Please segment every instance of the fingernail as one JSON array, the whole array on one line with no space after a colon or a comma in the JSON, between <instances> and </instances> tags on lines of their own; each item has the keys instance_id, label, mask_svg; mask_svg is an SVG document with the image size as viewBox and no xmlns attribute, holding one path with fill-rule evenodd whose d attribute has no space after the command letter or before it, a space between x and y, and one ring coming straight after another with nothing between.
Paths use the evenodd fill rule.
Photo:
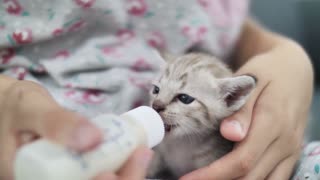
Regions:
<instances>
[{"instance_id":1,"label":"fingernail","mask_svg":"<svg viewBox=\"0 0 320 180\"><path fill-rule=\"evenodd\" d=\"M96 127L90 124L90 123L86 121L82 121L77 124L77 125L73 130L71 134L71 136L68 142L67 141L67 146L72 149L81 152L86 151L93 148L94 147L100 143L101 139L101 134L100 130Z\"/></svg>"},{"instance_id":2,"label":"fingernail","mask_svg":"<svg viewBox=\"0 0 320 180\"><path fill-rule=\"evenodd\" d=\"M238 121L234 120L231 120L228 122L230 126L232 126L235 132L242 136L244 136L244 131L241 125Z\"/></svg>"},{"instance_id":3,"label":"fingernail","mask_svg":"<svg viewBox=\"0 0 320 180\"><path fill-rule=\"evenodd\" d=\"M153 153L154 152L148 149L144 150L141 154L140 152L139 159L143 168L147 169L152 159Z\"/></svg>"}]
</instances>

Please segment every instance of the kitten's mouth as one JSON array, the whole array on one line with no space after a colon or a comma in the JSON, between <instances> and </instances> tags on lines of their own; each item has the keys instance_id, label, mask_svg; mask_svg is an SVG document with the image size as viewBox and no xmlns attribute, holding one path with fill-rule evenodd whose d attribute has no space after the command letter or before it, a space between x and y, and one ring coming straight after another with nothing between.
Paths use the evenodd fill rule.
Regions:
<instances>
[{"instance_id":1,"label":"kitten's mouth","mask_svg":"<svg viewBox=\"0 0 320 180\"><path fill-rule=\"evenodd\" d=\"M167 133L171 131L177 127L178 127L178 125L170 124L168 124L164 123L165 131L166 133L167 131Z\"/></svg>"}]
</instances>

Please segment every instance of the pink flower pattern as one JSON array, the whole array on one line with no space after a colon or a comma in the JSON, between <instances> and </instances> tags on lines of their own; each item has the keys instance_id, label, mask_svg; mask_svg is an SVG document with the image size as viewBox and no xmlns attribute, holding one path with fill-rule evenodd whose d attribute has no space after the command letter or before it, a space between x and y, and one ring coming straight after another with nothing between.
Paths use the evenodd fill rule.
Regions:
<instances>
[{"instance_id":1,"label":"pink flower pattern","mask_svg":"<svg viewBox=\"0 0 320 180\"><path fill-rule=\"evenodd\" d=\"M22 7L18 1L19 0L4 0L4 5L6 9L6 11L10 14L15 15L19 15L21 14L23 10Z\"/></svg>"},{"instance_id":2,"label":"pink flower pattern","mask_svg":"<svg viewBox=\"0 0 320 180\"><path fill-rule=\"evenodd\" d=\"M165 44L165 39L163 35L161 35L163 34L157 31L155 31L151 33L150 34L147 38L147 41L150 46L158 49L164 49L166 45Z\"/></svg>"},{"instance_id":3,"label":"pink flower pattern","mask_svg":"<svg viewBox=\"0 0 320 180\"><path fill-rule=\"evenodd\" d=\"M316 147L313 151L308 154L308 156L313 156L320 155L320 146Z\"/></svg>"},{"instance_id":4,"label":"pink flower pattern","mask_svg":"<svg viewBox=\"0 0 320 180\"><path fill-rule=\"evenodd\" d=\"M84 28L87 24L86 21L82 20L79 20L79 21L75 23L69 27L68 32L72 32L77 31L80 29Z\"/></svg>"},{"instance_id":5,"label":"pink flower pattern","mask_svg":"<svg viewBox=\"0 0 320 180\"><path fill-rule=\"evenodd\" d=\"M147 92L147 90L148 92L150 87L151 81L152 80L140 79L133 77L129 77L129 79L130 83L136 87L140 88L142 90Z\"/></svg>"},{"instance_id":6,"label":"pink flower pattern","mask_svg":"<svg viewBox=\"0 0 320 180\"><path fill-rule=\"evenodd\" d=\"M65 95L66 97L78 103L83 104L99 104L103 103L106 99L106 97L101 91L95 90L90 90L82 91L70 90L65 93Z\"/></svg>"},{"instance_id":7,"label":"pink flower pattern","mask_svg":"<svg viewBox=\"0 0 320 180\"><path fill-rule=\"evenodd\" d=\"M145 1L146 0L128 0L127 3L127 7L128 13L134 16L142 16L146 13L147 9L147 5Z\"/></svg>"},{"instance_id":8,"label":"pink flower pattern","mask_svg":"<svg viewBox=\"0 0 320 180\"><path fill-rule=\"evenodd\" d=\"M8 64L15 55L15 50L12 48L8 48L6 49L0 50L0 64Z\"/></svg>"},{"instance_id":9,"label":"pink flower pattern","mask_svg":"<svg viewBox=\"0 0 320 180\"><path fill-rule=\"evenodd\" d=\"M62 51L58 51L54 56L54 58L61 58L65 59L69 57L70 56L70 52L67 50L60 50Z\"/></svg>"},{"instance_id":10,"label":"pink flower pattern","mask_svg":"<svg viewBox=\"0 0 320 180\"><path fill-rule=\"evenodd\" d=\"M104 55L109 56L107 57L119 58L123 56L124 55L120 52L119 52L118 48L116 48L109 46L104 46L106 47L102 47L101 49Z\"/></svg>"},{"instance_id":11,"label":"pink flower pattern","mask_svg":"<svg viewBox=\"0 0 320 180\"><path fill-rule=\"evenodd\" d=\"M232 25L236 23L239 19L239 17L243 17L243 14L245 14L247 10L247 2L246 4L244 0L198 0L199 3L205 10L209 15L209 17L213 20L212 22L219 27L224 28Z\"/></svg>"},{"instance_id":12,"label":"pink flower pattern","mask_svg":"<svg viewBox=\"0 0 320 180\"><path fill-rule=\"evenodd\" d=\"M123 42L133 39L135 37L135 33L131 30L127 29L122 29L118 30L116 34L120 41Z\"/></svg>"},{"instance_id":13,"label":"pink flower pattern","mask_svg":"<svg viewBox=\"0 0 320 180\"><path fill-rule=\"evenodd\" d=\"M29 29L26 29L22 30L16 30L15 33L14 31L12 36L13 38L17 44L22 44L31 43L33 39L32 35L32 31Z\"/></svg>"},{"instance_id":14,"label":"pink flower pattern","mask_svg":"<svg viewBox=\"0 0 320 180\"><path fill-rule=\"evenodd\" d=\"M133 65L131 68L133 71L145 71L152 70L152 66L145 61L145 59L141 58L139 58Z\"/></svg>"},{"instance_id":15,"label":"pink flower pattern","mask_svg":"<svg viewBox=\"0 0 320 180\"><path fill-rule=\"evenodd\" d=\"M52 36L58 36L62 34L63 34L63 29L62 28L58 28L56 29L52 32Z\"/></svg>"},{"instance_id":16,"label":"pink flower pattern","mask_svg":"<svg viewBox=\"0 0 320 180\"><path fill-rule=\"evenodd\" d=\"M198 27L190 26L185 26L183 27L182 28L182 34L184 35L191 40L193 44L196 44L201 42L205 38L206 34L208 31L207 27L203 26Z\"/></svg>"},{"instance_id":17,"label":"pink flower pattern","mask_svg":"<svg viewBox=\"0 0 320 180\"><path fill-rule=\"evenodd\" d=\"M27 69L22 67L15 67L17 68L13 68L12 71L16 79L20 80L24 80L28 73Z\"/></svg>"},{"instance_id":18,"label":"pink flower pattern","mask_svg":"<svg viewBox=\"0 0 320 180\"><path fill-rule=\"evenodd\" d=\"M92 7L93 3L94 5L95 0L73 0L75 1L77 5L81 6L83 8L88 8Z\"/></svg>"}]
</instances>

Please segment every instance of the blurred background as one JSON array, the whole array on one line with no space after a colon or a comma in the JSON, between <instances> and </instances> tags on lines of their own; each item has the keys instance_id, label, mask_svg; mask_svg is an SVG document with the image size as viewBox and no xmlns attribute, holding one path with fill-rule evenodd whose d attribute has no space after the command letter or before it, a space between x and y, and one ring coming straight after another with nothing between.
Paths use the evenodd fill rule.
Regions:
<instances>
[{"instance_id":1,"label":"blurred background","mask_svg":"<svg viewBox=\"0 0 320 180\"><path fill-rule=\"evenodd\" d=\"M310 140L320 140L320 20L320 0L252 0L251 11L252 15L266 26L275 31L288 36L294 39L304 46L312 59L314 65L316 76L316 83L311 115L308 127L309 136Z\"/></svg>"}]
</instances>

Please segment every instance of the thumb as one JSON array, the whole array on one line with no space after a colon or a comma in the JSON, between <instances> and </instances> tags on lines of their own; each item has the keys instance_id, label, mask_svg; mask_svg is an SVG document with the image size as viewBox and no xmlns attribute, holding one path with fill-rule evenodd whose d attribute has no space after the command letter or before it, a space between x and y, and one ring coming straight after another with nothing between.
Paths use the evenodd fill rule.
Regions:
<instances>
[{"instance_id":1,"label":"thumb","mask_svg":"<svg viewBox=\"0 0 320 180\"><path fill-rule=\"evenodd\" d=\"M92 149L101 143L102 139L102 134L101 130L96 127L85 118L76 113L67 111L63 109L58 110L50 112L45 114L45 121L40 131L43 137L44 137L62 144L73 150L80 152L84 152Z\"/></svg>"},{"instance_id":2,"label":"thumb","mask_svg":"<svg viewBox=\"0 0 320 180\"><path fill-rule=\"evenodd\" d=\"M223 137L231 141L235 141L236 142L241 141L245 138L247 134L253 118L252 117L254 107L256 102L259 97L260 93L264 90L260 88L262 87L257 87L253 92L248 99L247 103L238 111L232 115L228 117L223 120L220 126L220 131Z\"/></svg>"},{"instance_id":3,"label":"thumb","mask_svg":"<svg viewBox=\"0 0 320 180\"><path fill-rule=\"evenodd\" d=\"M145 178L149 164L152 158L153 153L154 152L149 149L142 147L140 148L138 148L132 155L124 166L119 170L118 175L124 180L140 180L145 179Z\"/></svg>"},{"instance_id":4,"label":"thumb","mask_svg":"<svg viewBox=\"0 0 320 180\"><path fill-rule=\"evenodd\" d=\"M29 82L21 82L10 89L10 93L8 93L8 109L14 109L16 113L10 113L12 114L20 132L29 132L27 133L23 133L19 136L22 140L24 134L34 134L37 136L43 137L64 145L76 151L82 152L91 149L100 143L102 139L102 132L85 118L73 112L71 112L59 106L46 90L37 84Z\"/></svg>"},{"instance_id":5,"label":"thumb","mask_svg":"<svg viewBox=\"0 0 320 180\"><path fill-rule=\"evenodd\" d=\"M247 134L249 127L251 123L251 111L247 109L250 107L245 107L245 105L242 109L231 116L223 120L220 126L220 131L223 137L231 141L233 141L237 142L243 140Z\"/></svg>"}]
</instances>

